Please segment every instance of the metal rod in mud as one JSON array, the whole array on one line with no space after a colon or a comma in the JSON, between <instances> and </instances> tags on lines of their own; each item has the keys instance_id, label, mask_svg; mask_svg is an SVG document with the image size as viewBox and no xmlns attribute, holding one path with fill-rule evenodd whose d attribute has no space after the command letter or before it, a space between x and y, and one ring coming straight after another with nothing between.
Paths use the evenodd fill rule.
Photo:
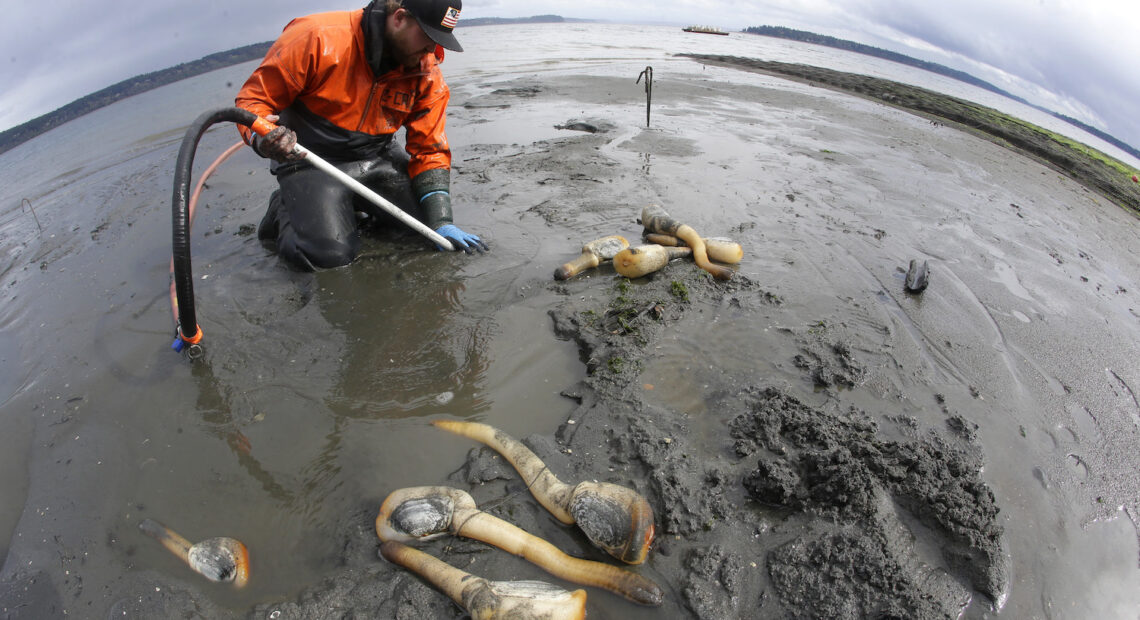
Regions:
<instances>
[{"instance_id":1,"label":"metal rod in mud","mask_svg":"<svg viewBox=\"0 0 1140 620\"><path fill-rule=\"evenodd\" d=\"M643 76L645 77L645 87L647 99L646 116L646 127L650 127L650 117L652 93L653 70L651 66L647 66L639 75L636 83L640 83Z\"/></svg>"},{"instance_id":2,"label":"metal rod in mud","mask_svg":"<svg viewBox=\"0 0 1140 620\"><path fill-rule=\"evenodd\" d=\"M32 216L35 220L35 227L40 229L40 233L43 233L43 228L40 224L40 218L36 217L35 212L35 207L32 206L32 202L30 199L24 198L23 201L19 202L19 211L24 212L24 203L27 203L27 209L32 212ZM1136 177L1131 177L1134 179Z\"/></svg>"}]
</instances>

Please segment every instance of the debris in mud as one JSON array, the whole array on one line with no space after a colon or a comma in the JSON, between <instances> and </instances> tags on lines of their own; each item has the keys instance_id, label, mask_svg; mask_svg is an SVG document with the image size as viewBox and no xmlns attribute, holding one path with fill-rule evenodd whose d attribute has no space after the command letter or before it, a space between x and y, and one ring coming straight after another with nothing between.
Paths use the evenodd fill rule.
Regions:
<instances>
[{"instance_id":1,"label":"debris in mud","mask_svg":"<svg viewBox=\"0 0 1140 620\"><path fill-rule=\"evenodd\" d=\"M905 282L905 288L907 292L915 294L923 292L928 287L929 276L928 261L924 260L920 263L917 259L912 259L909 264L909 268L906 275Z\"/></svg>"},{"instance_id":2,"label":"debris in mud","mask_svg":"<svg viewBox=\"0 0 1140 620\"><path fill-rule=\"evenodd\" d=\"M567 130L580 131L588 133L596 133L600 130L597 126L589 123L577 121L572 121L565 124L553 126L557 129L562 130Z\"/></svg>"},{"instance_id":3,"label":"debris in mud","mask_svg":"<svg viewBox=\"0 0 1140 620\"><path fill-rule=\"evenodd\" d=\"M682 301L689 301L689 293L683 282L677 280L673 280L670 285L670 291L673 295L675 297Z\"/></svg>"},{"instance_id":4,"label":"debris in mud","mask_svg":"<svg viewBox=\"0 0 1140 620\"><path fill-rule=\"evenodd\" d=\"M958 436L962 439L969 442L976 441L979 427L976 423L970 422L960 415L954 415L947 419L947 426ZM1021 435L1025 437L1024 426L1021 429Z\"/></svg>"},{"instance_id":5,"label":"debris in mud","mask_svg":"<svg viewBox=\"0 0 1140 620\"><path fill-rule=\"evenodd\" d=\"M103 222L98 226L90 232L90 237L92 241L98 241L103 232L108 228L109 224L108 222Z\"/></svg>"},{"instance_id":6,"label":"debris in mud","mask_svg":"<svg viewBox=\"0 0 1140 620\"><path fill-rule=\"evenodd\" d=\"M525 86L523 87L518 87L497 89L490 94L494 95L509 96L514 96L526 98L532 98L544 90L538 86Z\"/></svg>"}]
</instances>

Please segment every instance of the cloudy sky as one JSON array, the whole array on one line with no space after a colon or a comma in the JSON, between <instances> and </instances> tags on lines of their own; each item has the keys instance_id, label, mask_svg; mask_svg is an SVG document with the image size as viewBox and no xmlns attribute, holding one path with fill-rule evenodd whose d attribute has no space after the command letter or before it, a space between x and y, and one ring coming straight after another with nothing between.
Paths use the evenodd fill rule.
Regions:
<instances>
[{"instance_id":1,"label":"cloudy sky","mask_svg":"<svg viewBox=\"0 0 1140 620\"><path fill-rule=\"evenodd\" d=\"M1091 124L1140 149L1140 5L1133 0L741 0L514 0L466 0L461 18L527 16L545 14L612 21L715 25L729 31L767 24L802 29L882 47L963 70L1030 101ZM220 0L104 0L92 3L56 0L6 0L0 39L0 130L10 128L118 81L231 48L275 38L290 17L313 12L360 7L366 0L277 0L273 3Z\"/></svg>"}]
</instances>

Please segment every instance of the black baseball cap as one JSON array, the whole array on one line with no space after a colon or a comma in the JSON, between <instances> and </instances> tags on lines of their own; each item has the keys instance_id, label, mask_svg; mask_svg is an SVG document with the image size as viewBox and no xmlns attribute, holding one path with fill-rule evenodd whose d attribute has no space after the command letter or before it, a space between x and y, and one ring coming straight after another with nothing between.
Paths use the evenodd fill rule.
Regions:
<instances>
[{"instance_id":1,"label":"black baseball cap","mask_svg":"<svg viewBox=\"0 0 1140 620\"><path fill-rule=\"evenodd\" d=\"M402 6L412 14L429 38L446 49L462 53L462 47L453 34L453 30L457 23L462 6L461 0L403 0Z\"/></svg>"}]
</instances>

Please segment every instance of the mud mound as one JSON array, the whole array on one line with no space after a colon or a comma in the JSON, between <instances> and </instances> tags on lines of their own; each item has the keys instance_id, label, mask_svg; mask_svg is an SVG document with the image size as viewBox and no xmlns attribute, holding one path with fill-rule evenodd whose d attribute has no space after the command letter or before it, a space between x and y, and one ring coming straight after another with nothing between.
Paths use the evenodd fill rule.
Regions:
<instances>
[{"instance_id":1,"label":"mud mound","mask_svg":"<svg viewBox=\"0 0 1140 620\"><path fill-rule=\"evenodd\" d=\"M593 297L568 302L551 311L555 334L561 338L573 340L577 343L588 372L593 374L603 366L605 371L597 378L619 384L629 380L644 360L646 346L669 326L681 320L696 302L753 309L763 305L780 303L778 297L761 289L757 283L744 276L737 275L730 281L719 284L689 261L675 261L660 271L634 281L615 277L611 290L612 298L601 304ZM574 285L554 285L561 292L569 292Z\"/></svg>"},{"instance_id":2,"label":"mud mound","mask_svg":"<svg viewBox=\"0 0 1140 620\"><path fill-rule=\"evenodd\" d=\"M852 388L862 384L867 376L867 370L859 363L849 345L845 342L831 338L827 333L827 324L820 324L808 330L808 334L801 338L802 352L794 357L793 362L796 367L806 371L810 375L817 386L825 388L836 387Z\"/></svg>"},{"instance_id":3,"label":"mud mound","mask_svg":"<svg viewBox=\"0 0 1140 620\"><path fill-rule=\"evenodd\" d=\"M708 387L712 420L699 420L637 398L639 373L666 330L687 330L708 310L726 305L743 307L779 304L780 300L745 277L719 284L686 263L678 262L639 282L614 277L609 299L579 295L574 282L566 284L567 302L551 313L558 335L575 341L591 375L572 393L582 404L557 434L565 452L594 454L588 463L570 459L580 478L594 476L637 488L647 495L656 512L660 540L649 562L678 590L686 613L699 617L863 617L956 618L978 592L1000 607L1009 583L1008 561L994 496L981 479L982 455L960 419L942 429L922 429L908 416L880 420L854 408L814 407L800 400L787 389L736 384L730 377ZM832 332L824 339L787 332L800 352L819 351L816 364L790 360L815 385L857 386L867 373L853 349ZM693 426L705 429L703 438L694 438Z\"/></svg>"},{"instance_id":4,"label":"mud mound","mask_svg":"<svg viewBox=\"0 0 1140 620\"><path fill-rule=\"evenodd\" d=\"M955 445L933 433L912 441L887 441L877 436L877 425L864 414L853 409L842 415L832 415L805 405L792 397L770 388L750 396L749 410L729 423L737 454L748 459L760 455L757 467L745 476L743 483L755 500L847 526L884 526L898 509L906 512L905 518L916 519L940 540L940 558L923 558L924 562L944 564L951 573L1000 604L1010 581L995 497L980 479L982 460L977 450ZM794 551L782 550L770 566L774 579L788 572L787 561L803 570L808 558L834 546L843 557L855 554L877 559L871 563L886 572L891 564L905 564L880 545L872 552L865 548L867 541L851 542L849 533L793 543ZM799 594L805 591L804 581L787 580L786 585ZM777 586L782 598L800 598ZM817 601L828 592L810 592Z\"/></svg>"}]
</instances>

